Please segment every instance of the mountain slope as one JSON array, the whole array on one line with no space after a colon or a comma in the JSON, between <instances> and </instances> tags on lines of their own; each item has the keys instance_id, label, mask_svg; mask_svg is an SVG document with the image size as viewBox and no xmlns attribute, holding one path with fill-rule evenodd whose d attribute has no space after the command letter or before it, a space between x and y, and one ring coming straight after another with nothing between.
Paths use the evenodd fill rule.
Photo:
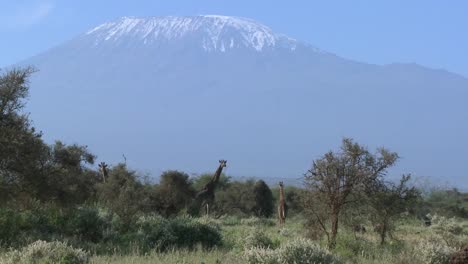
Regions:
<instances>
[{"instance_id":1,"label":"mountain slope","mask_svg":"<svg viewBox=\"0 0 468 264\"><path fill-rule=\"evenodd\" d=\"M312 160L332 148L336 148L343 136L352 137L372 148L383 145L400 153L402 160L392 174L405 172L466 183L464 167L468 153L468 79L445 71L429 69L413 64L374 65L347 60L291 38L275 33L268 27L248 19L218 16L123 18L96 27L70 41L23 62L34 65L41 71L33 77L30 110L37 126L45 132L48 139L58 139L86 144L104 160L117 163L124 152L131 166L156 174L165 169L179 169L191 172L211 171L219 158L229 159L230 167L227 172L239 176L278 177L299 177L309 168Z\"/></svg>"}]
</instances>

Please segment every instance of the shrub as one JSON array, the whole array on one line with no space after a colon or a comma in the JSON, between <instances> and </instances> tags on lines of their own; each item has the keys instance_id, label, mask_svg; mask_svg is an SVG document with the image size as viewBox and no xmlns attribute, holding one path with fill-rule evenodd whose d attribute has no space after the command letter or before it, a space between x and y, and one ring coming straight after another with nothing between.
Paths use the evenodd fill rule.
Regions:
<instances>
[{"instance_id":1,"label":"shrub","mask_svg":"<svg viewBox=\"0 0 468 264\"><path fill-rule=\"evenodd\" d=\"M205 216L201 217L193 218L192 219L201 224L207 225L219 231L221 231L220 225L222 224L222 220L220 220ZM186 216L184 216L190 218L192 217Z\"/></svg>"},{"instance_id":2,"label":"shrub","mask_svg":"<svg viewBox=\"0 0 468 264\"><path fill-rule=\"evenodd\" d=\"M10 246L16 239L20 232L20 216L13 210L4 208L0 208L0 246Z\"/></svg>"},{"instance_id":3,"label":"shrub","mask_svg":"<svg viewBox=\"0 0 468 264\"><path fill-rule=\"evenodd\" d=\"M88 240L93 242L97 242L102 239L103 235L103 231L105 228L105 221L101 218L97 209L91 208L80 208L75 210L68 221L67 226L67 232L68 234L77 236L81 239Z\"/></svg>"},{"instance_id":4,"label":"shrub","mask_svg":"<svg viewBox=\"0 0 468 264\"><path fill-rule=\"evenodd\" d=\"M272 248L273 244L273 242L263 231L258 229L259 228L253 228L249 235L244 239L245 243L244 244L244 248L247 248L246 249L255 247L258 248Z\"/></svg>"},{"instance_id":5,"label":"shrub","mask_svg":"<svg viewBox=\"0 0 468 264\"><path fill-rule=\"evenodd\" d=\"M466 244L466 234L464 234L463 228L458 222L455 218L447 218L443 216L435 215L431 217L432 224L431 229L444 240L449 247L460 247Z\"/></svg>"},{"instance_id":6,"label":"shrub","mask_svg":"<svg viewBox=\"0 0 468 264\"><path fill-rule=\"evenodd\" d=\"M271 217L274 211L273 197L272 192L268 186L263 180L260 180L256 182L254 187L255 205L253 208L253 211L257 217Z\"/></svg>"},{"instance_id":7,"label":"shrub","mask_svg":"<svg viewBox=\"0 0 468 264\"><path fill-rule=\"evenodd\" d=\"M12 264L43 263L77 264L88 263L89 259L89 255L84 251L80 249L75 249L62 242L47 242L39 240L19 250L12 251L6 254L4 258L0 259L2 263Z\"/></svg>"},{"instance_id":8,"label":"shrub","mask_svg":"<svg viewBox=\"0 0 468 264\"><path fill-rule=\"evenodd\" d=\"M349 234L343 234L338 238L337 243L336 250L341 254L339 255L348 257L357 256L361 256L366 255L364 256L374 255L375 251L375 244L361 237L355 237Z\"/></svg>"},{"instance_id":9,"label":"shrub","mask_svg":"<svg viewBox=\"0 0 468 264\"><path fill-rule=\"evenodd\" d=\"M435 215L431 217L431 221L432 223L431 228L437 231L437 232L455 234L460 234L464 231L462 226L458 224L457 220L454 218L448 218L443 216Z\"/></svg>"},{"instance_id":10,"label":"shrub","mask_svg":"<svg viewBox=\"0 0 468 264\"><path fill-rule=\"evenodd\" d=\"M193 249L195 246L200 244L203 248L211 248L220 245L222 241L220 232L213 225L198 222L197 220L189 217L182 217L170 219L167 219L160 216L148 216L144 217L140 217L136 223L138 230L134 238L136 242L142 245L144 250L154 249L163 251L172 248L184 248Z\"/></svg>"},{"instance_id":11,"label":"shrub","mask_svg":"<svg viewBox=\"0 0 468 264\"><path fill-rule=\"evenodd\" d=\"M221 245L222 238L218 228L210 224L203 224L199 222L192 218L185 217L181 218L177 218L169 220L170 227L174 234L177 239L175 246L180 247L187 248L191 249L199 243L203 248L211 248L218 245Z\"/></svg>"},{"instance_id":12,"label":"shrub","mask_svg":"<svg viewBox=\"0 0 468 264\"><path fill-rule=\"evenodd\" d=\"M291 231L287 228L283 227L279 230L279 235L286 237L290 236L291 235Z\"/></svg>"},{"instance_id":13,"label":"shrub","mask_svg":"<svg viewBox=\"0 0 468 264\"><path fill-rule=\"evenodd\" d=\"M468 263L468 246L465 246L464 248L457 252L453 255L451 257L451 263L454 264L459 264Z\"/></svg>"},{"instance_id":14,"label":"shrub","mask_svg":"<svg viewBox=\"0 0 468 264\"><path fill-rule=\"evenodd\" d=\"M239 217L235 216L225 216L221 218L222 224L226 226L230 226L239 225L241 224L241 219Z\"/></svg>"},{"instance_id":15,"label":"shrub","mask_svg":"<svg viewBox=\"0 0 468 264\"><path fill-rule=\"evenodd\" d=\"M282 258L284 263L302 263L306 264L319 263L338 263L339 259L336 257L326 249L322 248L318 245L309 240L303 239L298 239L284 245L281 251Z\"/></svg>"},{"instance_id":16,"label":"shrub","mask_svg":"<svg viewBox=\"0 0 468 264\"><path fill-rule=\"evenodd\" d=\"M448 246L442 243L438 243L434 241L422 241L417 244L414 249L414 253L415 257L422 261L423 263L432 264L446 264L450 263L450 258L456 251L455 249Z\"/></svg>"},{"instance_id":17,"label":"shrub","mask_svg":"<svg viewBox=\"0 0 468 264\"><path fill-rule=\"evenodd\" d=\"M245 218L241 220L241 224L243 225L247 225L251 226L255 225L270 226L274 226L275 224L275 222L271 219L265 218L252 217L248 218Z\"/></svg>"},{"instance_id":18,"label":"shrub","mask_svg":"<svg viewBox=\"0 0 468 264\"><path fill-rule=\"evenodd\" d=\"M320 247L309 240L303 239L296 239L285 244L275 250L260 248L252 248L246 250L244 256L247 262L253 264L284 264L288 263L305 264L310 264L321 263L325 264L340 263L340 259L333 255L326 249Z\"/></svg>"},{"instance_id":19,"label":"shrub","mask_svg":"<svg viewBox=\"0 0 468 264\"><path fill-rule=\"evenodd\" d=\"M258 248L252 248L245 250L244 254L244 258L248 264L280 264L280 255L278 251L273 250L265 248L260 247Z\"/></svg>"},{"instance_id":20,"label":"shrub","mask_svg":"<svg viewBox=\"0 0 468 264\"><path fill-rule=\"evenodd\" d=\"M136 224L138 228L137 235L138 238L143 245L149 249L165 250L170 246L176 244L176 238L168 223L168 220L162 217L158 216L145 216L139 218Z\"/></svg>"}]
</instances>

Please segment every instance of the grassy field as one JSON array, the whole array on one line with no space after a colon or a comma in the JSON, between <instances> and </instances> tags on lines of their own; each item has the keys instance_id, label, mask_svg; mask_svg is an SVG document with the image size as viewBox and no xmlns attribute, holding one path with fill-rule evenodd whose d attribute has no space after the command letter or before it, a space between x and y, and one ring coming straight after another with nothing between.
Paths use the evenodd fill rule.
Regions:
<instances>
[{"instance_id":1,"label":"grassy field","mask_svg":"<svg viewBox=\"0 0 468 264\"><path fill-rule=\"evenodd\" d=\"M200 248L192 251L182 250L175 250L164 253L152 253L142 256L136 249L134 254L122 256L117 253L110 256L93 256L90 262L95 264L108 263L124 264L139 263L245 263L244 252L255 235L263 234L269 239L270 247L275 248L297 238L306 236L307 231L304 227L300 216L287 221L285 226L280 229L273 220L259 222L252 219L238 219L212 220L220 225L224 244L222 248L205 251ZM400 263L425 263L422 260L415 258L418 242L432 240L436 237L432 229L424 226L420 221L413 219L406 219L396 229L386 244L382 246L379 243L379 238L377 234L371 231L371 227L367 226L367 233L357 234L345 228L341 228L338 239L336 248L332 253L340 257L343 263L377 263L381 264ZM314 241L325 248L325 240ZM467 232L468 220L461 223ZM466 236L461 238L467 244Z\"/></svg>"}]
</instances>

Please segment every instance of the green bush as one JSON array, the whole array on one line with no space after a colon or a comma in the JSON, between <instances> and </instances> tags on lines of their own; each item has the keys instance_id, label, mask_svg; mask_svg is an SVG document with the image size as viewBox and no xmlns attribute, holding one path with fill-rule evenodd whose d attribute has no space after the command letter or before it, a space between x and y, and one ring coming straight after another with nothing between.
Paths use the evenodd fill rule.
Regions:
<instances>
[{"instance_id":1,"label":"green bush","mask_svg":"<svg viewBox=\"0 0 468 264\"><path fill-rule=\"evenodd\" d=\"M159 216L145 216L138 219L136 224L138 228L137 237L140 243L143 244L146 249L150 249L165 250L171 246L175 246L177 239L174 233L169 224L169 220Z\"/></svg>"},{"instance_id":2,"label":"green bush","mask_svg":"<svg viewBox=\"0 0 468 264\"><path fill-rule=\"evenodd\" d=\"M19 250L15 250L7 253L0 259L1 263L12 264L48 263L75 264L89 263L89 255L84 251L80 249L75 249L62 242L53 242L37 241Z\"/></svg>"},{"instance_id":3,"label":"green bush","mask_svg":"<svg viewBox=\"0 0 468 264\"><path fill-rule=\"evenodd\" d=\"M13 210L4 208L0 208L0 246L10 246L16 239L20 232L20 226L21 220L20 215Z\"/></svg>"},{"instance_id":4,"label":"green bush","mask_svg":"<svg viewBox=\"0 0 468 264\"><path fill-rule=\"evenodd\" d=\"M465 232L463 227L456 218L448 218L443 216L435 215L430 217L432 222L431 229L434 233L442 239L448 246L453 247L461 247L467 244L468 240L467 233Z\"/></svg>"},{"instance_id":5,"label":"green bush","mask_svg":"<svg viewBox=\"0 0 468 264\"><path fill-rule=\"evenodd\" d=\"M450 247L445 244L434 241L422 241L417 244L414 248L414 256L420 260L424 263L431 264L446 264L450 263L450 258L456 251L456 249Z\"/></svg>"},{"instance_id":6,"label":"green bush","mask_svg":"<svg viewBox=\"0 0 468 264\"><path fill-rule=\"evenodd\" d=\"M33 241L42 239L47 240L51 239L55 235L62 232L63 227L66 220L64 214L59 210L51 207L45 206L46 207L23 211L21 212L7 208L0 208L0 245L7 247L17 247L22 246Z\"/></svg>"},{"instance_id":7,"label":"green bush","mask_svg":"<svg viewBox=\"0 0 468 264\"><path fill-rule=\"evenodd\" d=\"M218 219L210 218L212 217L202 216L204 217L200 217L192 218L192 219L196 221L201 224L207 225L219 231L221 231L221 226L223 222L222 220ZM189 216L182 216L185 217L191 218L191 217Z\"/></svg>"},{"instance_id":8,"label":"green bush","mask_svg":"<svg viewBox=\"0 0 468 264\"><path fill-rule=\"evenodd\" d=\"M241 224L241 220L240 217L236 216L226 216L221 219L222 220L222 224L226 226L232 226L239 225Z\"/></svg>"},{"instance_id":9,"label":"green bush","mask_svg":"<svg viewBox=\"0 0 468 264\"><path fill-rule=\"evenodd\" d=\"M251 217L249 218L245 218L241 220L241 224L244 225L252 226L254 225L269 226L273 226L276 224L272 219L266 218Z\"/></svg>"},{"instance_id":10,"label":"green bush","mask_svg":"<svg viewBox=\"0 0 468 264\"><path fill-rule=\"evenodd\" d=\"M249 235L243 239L244 243L244 248L248 249L251 248L272 248L273 246L273 241L261 230L257 228L253 228Z\"/></svg>"},{"instance_id":11,"label":"green bush","mask_svg":"<svg viewBox=\"0 0 468 264\"><path fill-rule=\"evenodd\" d=\"M167 219L160 216L147 216L145 217L140 217L136 223L138 230L135 237L137 240L136 242L142 246L144 250L156 249L157 250L166 250L172 248L184 248L193 249L195 246L200 245L204 248L211 248L220 245L222 241L220 233L217 228L209 224L200 223L195 219L188 217L180 217L171 219Z\"/></svg>"},{"instance_id":12,"label":"green bush","mask_svg":"<svg viewBox=\"0 0 468 264\"><path fill-rule=\"evenodd\" d=\"M350 234L342 234L337 240L336 251L340 253L340 255L351 257L361 255L369 256L374 254L376 250L376 244L361 237L355 237Z\"/></svg>"},{"instance_id":13,"label":"green bush","mask_svg":"<svg viewBox=\"0 0 468 264\"><path fill-rule=\"evenodd\" d=\"M100 241L103 237L103 232L106 227L106 224L103 218L101 218L97 209L91 208L79 208L72 213L67 222L66 233L70 235L77 236L81 239L88 241L96 242Z\"/></svg>"},{"instance_id":14,"label":"green bush","mask_svg":"<svg viewBox=\"0 0 468 264\"><path fill-rule=\"evenodd\" d=\"M319 263L326 264L341 263L340 259L335 256L327 250L309 240L303 239L296 239L285 244L275 250L262 248L253 248L245 250L244 256L247 262L251 264L285 264L289 263L302 264L312 264Z\"/></svg>"}]
</instances>

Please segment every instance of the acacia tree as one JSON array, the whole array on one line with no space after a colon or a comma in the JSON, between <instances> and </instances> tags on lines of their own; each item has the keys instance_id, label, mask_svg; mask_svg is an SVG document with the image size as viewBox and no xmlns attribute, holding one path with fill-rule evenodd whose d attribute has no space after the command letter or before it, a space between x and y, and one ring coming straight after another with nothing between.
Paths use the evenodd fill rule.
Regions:
<instances>
[{"instance_id":1,"label":"acacia tree","mask_svg":"<svg viewBox=\"0 0 468 264\"><path fill-rule=\"evenodd\" d=\"M29 85L28 80L30 76L34 71L31 67L22 69L12 69L0 75L0 200L4 201L9 200L16 199L21 196L28 197L34 196L37 190L37 186L44 182L39 172L41 163L40 161L46 159L47 148L46 144L42 141L41 134L36 131L32 125L27 114L23 112L29 92Z\"/></svg>"},{"instance_id":2,"label":"acacia tree","mask_svg":"<svg viewBox=\"0 0 468 264\"><path fill-rule=\"evenodd\" d=\"M105 183L101 183L97 185L98 193L98 198L99 202L111 210L112 212L117 214L122 220L127 228L137 213L143 208L143 204L145 192L143 184L139 180L136 171L129 170L125 164L119 164L109 169L109 176Z\"/></svg>"},{"instance_id":3,"label":"acacia tree","mask_svg":"<svg viewBox=\"0 0 468 264\"><path fill-rule=\"evenodd\" d=\"M188 174L178 171L170 171L164 171L160 177L160 184L155 187L152 200L154 201L154 205L159 213L165 216L175 215L184 209L190 210L189 207L195 194L195 191L191 185L192 183Z\"/></svg>"},{"instance_id":4,"label":"acacia tree","mask_svg":"<svg viewBox=\"0 0 468 264\"><path fill-rule=\"evenodd\" d=\"M309 191L306 195L306 211L309 217L308 222L311 227L314 227L326 235L329 249L333 249L336 245L336 238L338 231L339 219L341 211L346 208L349 204L358 201L353 198L353 194L367 189L376 181L385 175L388 168L394 165L398 158L398 155L383 148L379 148L375 154L370 153L366 148L356 143L351 139L346 138L342 140L341 152L336 152L330 151L320 158L314 161L312 167L304 177L306 187Z\"/></svg>"},{"instance_id":5,"label":"acacia tree","mask_svg":"<svg viewBox=\"0 0 468 264\"><path fill-rule=\"evenodd\" d=\"M94 164L95 156L89 152L86 146L75 145L66 145L59 141L55 141L55 145L50 145L46 162L42 164L42 168L41 172L45 175L46 180L45 185L46 188L38 193L38 198L42 200L53 201L59 204L66 206L73 204L81 204L90 198L95 195L95 187L98 181L98 174L86 166Z\"/></svg>"},{"instance_id":6,"label":"acacia tree","mask_svg":"<svg viewBox=\"0 0 468 264\"><path fill-rule=\"evenodd\" d=\"M381 244L384 244L387 233L392 231L394 221L399 218L400 215L407 210L410 205L417 200L420 195L418 190L414 187L409 187L408 182L410 179L410 175L403 175L398 184L383 181L383 180L375 182L373 188L369 188L367 197L368 203L373 211L371 218L375 227L381 238Z\"/></svg>"}]
</instances>

